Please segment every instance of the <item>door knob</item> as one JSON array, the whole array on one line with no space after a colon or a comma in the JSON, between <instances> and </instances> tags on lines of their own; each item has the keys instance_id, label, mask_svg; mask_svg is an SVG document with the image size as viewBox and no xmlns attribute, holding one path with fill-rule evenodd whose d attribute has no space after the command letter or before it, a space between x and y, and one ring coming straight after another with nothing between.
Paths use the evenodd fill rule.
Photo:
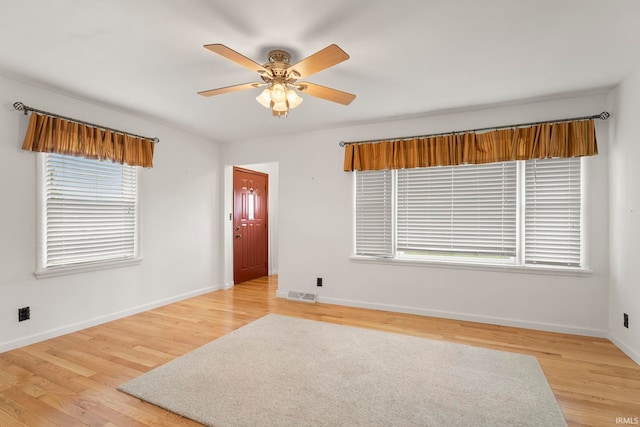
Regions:
<instances>
[{"instance_id":1,"label":"door knob","mask_svg":"<svg viewBox=\"0 0 640 427\"><path fill-rule=\"evenodd\" d=\"M235 238L236 236L236 240L237 239L241 238L241 235L240 234L236 234Z\"/></svg>"}]
</instances>

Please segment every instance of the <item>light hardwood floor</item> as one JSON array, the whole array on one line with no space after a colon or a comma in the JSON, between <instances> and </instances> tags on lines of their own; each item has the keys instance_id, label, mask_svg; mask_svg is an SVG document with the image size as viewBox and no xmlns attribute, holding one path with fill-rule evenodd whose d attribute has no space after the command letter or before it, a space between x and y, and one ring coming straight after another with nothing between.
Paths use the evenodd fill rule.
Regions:
<instances>
[{"instance_id":1,"label":"light hardwood floor","mask_svg":"<svg viewBox=\"0 0 640 427\"><path fill-rule=\"evenodd\" d=\"M570 426L616 426L640 416L640 367L607 340L458 321L322 304L294 302L276 298L277 277L269 277L242 284L230 290L218 291L22 348L0 354L0 426L175 426L197 426L200 425L118 391L116 386L269 313L274 313L393 332L532 355L537 357Z\"/></svg>"}]
</instances>

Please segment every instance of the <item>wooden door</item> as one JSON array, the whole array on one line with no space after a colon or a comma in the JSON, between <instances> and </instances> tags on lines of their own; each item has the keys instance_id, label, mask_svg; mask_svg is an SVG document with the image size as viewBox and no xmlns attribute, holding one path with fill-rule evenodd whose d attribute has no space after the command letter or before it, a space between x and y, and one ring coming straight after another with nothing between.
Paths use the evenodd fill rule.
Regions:
<instances>
[{"instance_id":1,"label":"wooden door","mask_svg":"<svg viewBox=\"0 0 640 427\"><path fill-rule=\"evenodd\" d=\"M268 185L268 175L263 173L234 167L233 173L234 191L234 213L233 217L234 255L234 284L240 283L268 275L268 211L267 207Z\"/></svg>"}]
</instances>

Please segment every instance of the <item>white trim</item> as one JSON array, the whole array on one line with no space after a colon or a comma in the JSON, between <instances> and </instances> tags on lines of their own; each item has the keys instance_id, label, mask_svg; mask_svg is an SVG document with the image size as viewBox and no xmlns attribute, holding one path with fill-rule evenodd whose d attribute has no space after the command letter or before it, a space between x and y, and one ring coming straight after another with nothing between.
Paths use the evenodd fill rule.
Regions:
<instances>
[{"instance_id":1,"label":"white trim","mask_svg":"<svg viewBox=\"0 0 640 427\"><path fill-rule=\"evenodd\" d=\"M432 310L413 307L374 303L337 298L333 298L318 296L318 302L323 303L377 310L386 311L457 320L521 328L576 335L604 338L608 338L608 332L605 330L585 328L541 322L524 321L515 319L478 315L471 315L460 313L436 310ZM277 297L286 299L287 291L278 290L276 294Z\"/></svg>"},{"instance_id":2,"label":"white trim","mask_svg":"<svg viewBox=\"0 0 640 427\"><path fill-rule=\"evenodd\" d=\"M36 160L37 164L36 171L36 209L36 242L37 246L36 261L36 270L34 273L38 278L38 272L41 268L42 260L46 258L45 240L44 236L46 227L46 203L44 203L45 193L45 180L44 178L46 174L45 153L36 153Z\"/></svg>"},{"instance_id":3,"label":"white trim","mask_svg":"<svg viewBox=\"0 0 640 427\"><path fill-rule=\"evenodd\" d=\"M234 287L234 281L230 281L226 283L225 284L223 289L225 290L230 289Z\"/></svg>"},{"instance_id":4,"label":"white trim","mask_svg":"<svg viewBox=\"0 0 640 427\"><path fill-rule=\"evenodd\" d=\"M580 183L581 189L580 226L581 224L581 246L580 251L581 255L580 264L582 266L590 266L591 257L589 251L590 247L589 232L588 232L590 224L591 216L586 214L588 212L591 201L590 198L591 192L586 190L589 186L588 180L589 174L587 157L580 157L581 179Z\"/></svg>"},{"instance_id":5,"label":"white trim","mask_svg":"<svg viewBox=\"0 0 640 427\"><path fill-rule=\"evenodd\" d=\"M628 346L621 340L612 334L611 333L608 335L608 339L622 351L637 364L640 365L640 354L636 352Z\"/></svg>"},{"instance_id":6,"label":"white trim","mask_svg":"<svg viewBox=\"0 0 640 427\"><path fill-rule=\"evenodd\" d=\"M526 197L526 190L521 191L518 189L526 189L526 172L525 174L526 166L524 161L516 161L516 180L517 184L516 199L516 225L518 232L516 232L516 255L514 260L516 265L525 265L524 260L525 233L520 231L525 231Z\"/></svg>"},{"instance_id":7,"label":"white trim","mask_svg":"<svg viewBox=\"0 0 640 427\"><path fill-rule=\"evenodd\" d=\"M586 269L562 267L519 265L511 264L482 264L446 261L434 261L413 259L383 258L358 255L353 255L349 257L352 262L367 263L373 263L391 265L405 265L421 267L478 270L498 271L522 273L563 276L589 277L594 271L590 269Z\"/></svg>"},{"instance_id":8,"label":"white trim","mask_svg":"<svg viewBox=\"0 0 640 427\"><path fill-rule=\"evenodd\" d=\"M101 316L95 318L53 329L11 341L0 343L0 353L70 333L129 316L193 297L215 291L220 290L220 285L203 288L175 296L142 305L121 311Z\"/></svg>"},{"instance_id":9,"label":"white trim","mask_svg":"<svg viewBox=\"0 0 640 427\"><path fill-rule=\"evenodd\" d=\"M104 262L75 266L61 267L53 269L37 270L34 272L34 276L39 279L86 272L100 270L138 265L142 262L143 258L136 258L132 259L112 261L108 262Z\"/></svg>"}]
</instances>

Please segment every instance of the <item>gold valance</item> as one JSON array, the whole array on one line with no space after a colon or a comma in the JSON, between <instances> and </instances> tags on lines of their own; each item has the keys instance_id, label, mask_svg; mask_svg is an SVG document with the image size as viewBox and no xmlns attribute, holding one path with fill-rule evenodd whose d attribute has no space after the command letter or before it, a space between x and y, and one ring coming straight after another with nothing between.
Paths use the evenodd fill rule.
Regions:
<instances>
[{"instance_id":1,"label":"gold valance","mask_svg":"<svg viewBox=\"0 0 640 427\"><path fill-rule=\"evenodd\" d=\"M149 168L153 166L154 140L90 126L58 117L32 112L29 121L22 149L37 152L44 152L78 156L86 158L102 160L109 160L116 163Z\"/></svg>"},{"instance_id":2,"label":"gold valance","mask_svg":"<svg viewBox=\"0 0 640 427\"><path fill-rule=\"evenodd\" d=\"M586 120L544 123L531 126L500 129L479 133L472 131L426 137L347 144L344 148L344 171L350 171L414 168L436 166L448 166L464 164L472 164L560 157L562 158L597 155L597 145L594 118Z\"/></svg>"}]
</instances>

